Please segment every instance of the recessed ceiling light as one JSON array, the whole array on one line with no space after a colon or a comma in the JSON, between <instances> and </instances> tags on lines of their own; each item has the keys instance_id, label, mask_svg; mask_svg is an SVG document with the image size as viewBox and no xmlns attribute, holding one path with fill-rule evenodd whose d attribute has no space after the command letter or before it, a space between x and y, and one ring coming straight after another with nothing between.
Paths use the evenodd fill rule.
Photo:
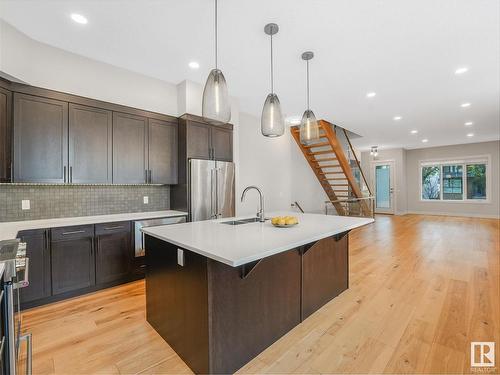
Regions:
<instances>
[{"instance_id":1,"label":"recessed ceiling light","mask_svg":"<svg viewBox=\"0 0 500 375\"><path fill-rule=\"evenodd\" d=\"M409 133L413 134L417 134L418 132L418 130L411 130L411 132Z\"/></svg>"},{"instance_id":2,"label":"recessed ceiling light","mask_svg":"<svg viewBox=\"0 0 500 375\"><path fill-rule=\"evenodd\" d=\"M467 102L466 103L462 103L461 106L463 108L465 108L471 106L471 103Z\"/></svg>"},{"instance_id":3,"label":"recessed ceiling light","mask_svg":"<svg viewBox=\"0 0 500 375\"><path fill-rule=\"evenodd\" d=\"M376 96L376 92L368 92L366 95L367 98L372 98Z\"/></svg>"},{"instance_id":4,"label":"recessed ceiling light","mask_svg":"<svg viewBox=\"0 0 500 375\"><path fill-rule=\"evenodd\" d=\"M422 143L427 143L428 141L428 139L422 139Z\"/></svg>"},{"instance_id":5,"label":"recessed ceiling light","mask_svg":"<svg viewBox=\"0 0 500 375\"><path fill-rule=\"evenodd\" d=\"M402 119L402 116L395 116L394 115L393 120L398 121Z\"/></svg>"},{"instance_id":6,"label":"recessed ceiling light","mask_svg":"<svg viewBox=\"0 0 500 375\"><path fill-rule=\"evenodd\" d=\"M74 13L71 14L71 19L75 22L81 24L87 24L88 22L87 18L84 16L80 14Z\"/></svg>"},{"instance_id":7,"label":"recessed ceiling light","mask_svg":"<svg viewBox=\"0 0 500 375\"><path fill-rule=\"evenodd\" d=\"M473 124L473 122L465 122L464 125L467 126L472 126Z\"/></svg>"},{"instance_id":8,"label":"recessed ceiling light","mask_svg":"<svg viewBox=\"0 0 500 375\"><path fill-rule=\"evenodd\" d=\"M195 69L199 69L200 66L198 62L194 61L190 61L192 62L189 62L188 66L192 69L197 70Z\"/></svg>"},{"instance_id":9,"label":"recessed ceiling light","mask_svg":"<svg viewBox=\"0 0 500 375\"><path fill-rule=\"evenodd\" d=\"M456 75L460 75L465 73L469 70L468 69L467 67L461 67L457 69L456 68L455 73Z\"/></svg>"},{"instance_id":10,"label":"recessed ceiling light","mask_svg":"<svg viewBox=\"0 0 500 375\"><path fill-rule=\"evenodd\" d=\"M469 133L468 132L467 137L473 137L474 135L474 133Z\"/></svg>"}]
</instances>

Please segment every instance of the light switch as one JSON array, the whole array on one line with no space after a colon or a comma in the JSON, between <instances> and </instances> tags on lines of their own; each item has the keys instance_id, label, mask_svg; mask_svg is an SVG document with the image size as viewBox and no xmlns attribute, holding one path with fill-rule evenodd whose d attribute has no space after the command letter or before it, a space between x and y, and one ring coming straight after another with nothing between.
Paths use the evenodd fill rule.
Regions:
<instances>
[{"instance_id":1,"label":"light switch","mask_svg":"<svg viewBox=\"0 0 500 375\"><path fill-rule=\"evenodd\" d=\"M22 210L30 210L30 200L22 200Z\"/></svg>"},{"instance_id":2,"label":"light switch","mask_svg":"<svg viewBox=\"0 0 500 375\"><path fill-rule=\"evenodd\" d=\"M144 196L143 199L143 203L145 204L149 204L149 198L148 196Z\"/></svg>"},{"instance_id":3,"label":"light switch","mask_svg":"<svg viewBox=\"0 0 500 375\"><path fill-rule=\"evenodd\" d=\"M184 255L184 250L178 248L177 253L178 263L180 266L184 266L185 262Z\"/></svg>"}]
</instances>

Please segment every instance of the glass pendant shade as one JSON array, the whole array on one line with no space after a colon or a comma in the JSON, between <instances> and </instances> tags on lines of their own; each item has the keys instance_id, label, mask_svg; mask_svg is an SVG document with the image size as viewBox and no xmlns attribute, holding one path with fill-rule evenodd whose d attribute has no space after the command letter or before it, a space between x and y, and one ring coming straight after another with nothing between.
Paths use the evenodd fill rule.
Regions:
<instances>
[{"instance_id":1,"label":"glass pendant shade","mask_svg":"<svg viewBox=\"0 0 500 375\"><path fill-rule=\"evenodd\" d=\"M222 122L229 122L231 117L231 109L227 86L225 78L221 70L217 69L213 69L208 76L204 89L202 103L202 116L208 120L210 119Z\"/></svg>"},{"instance_id":2,"label":"glass pendant shade","mask_svg":"<svg viewBox=\"0 0 500 375\"><path fill-rule=\"evenodd\" d=\"M301 122L300 129L300 139L301 143L307 145L315 143L319 140L319 125L313 112L309 109L304 112Z\"/></svg>"},{"instance_id":3,"label":"glass pendant shade","mask_svg":"<svg viewBox=\"0 0 500 375\"><path fill-rule=\"evenodd\" d=\"M285 127L284 120L282 113L279 99L277 95L272 93L267 96L264 104L262 112L261 121L261 131L264 136L271 137L278 137L284 134Z\"/></svg>"}]
</instances>

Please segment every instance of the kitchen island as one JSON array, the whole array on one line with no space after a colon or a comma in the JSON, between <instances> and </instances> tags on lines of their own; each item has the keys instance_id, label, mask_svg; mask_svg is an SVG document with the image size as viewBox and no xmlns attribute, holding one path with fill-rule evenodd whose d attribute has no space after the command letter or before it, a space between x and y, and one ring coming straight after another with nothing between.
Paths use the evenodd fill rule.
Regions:
<instances>
[{"instance_id":1,"label":"kitchen island","mask_svg":"<svg viewBox=\"0 0 500 375\"><path fill-rule=\"evenodd\" d=\"M195 373L233 373L326 303L348 288L348 231L370 223L374 219L307 214L293 214L299 218L299 225L288 228L275 228L269 221L229 225L234 218L189 223L144 229L146 253L146 292L147 320ZM277 216L288 213L272 213Z\"/></svg>"}]
</instances>

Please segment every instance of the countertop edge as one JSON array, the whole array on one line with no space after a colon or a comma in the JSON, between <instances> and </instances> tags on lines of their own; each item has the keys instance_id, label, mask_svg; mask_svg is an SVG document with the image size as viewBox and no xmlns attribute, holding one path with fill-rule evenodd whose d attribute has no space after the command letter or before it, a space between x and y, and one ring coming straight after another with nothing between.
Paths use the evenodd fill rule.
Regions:
<instances>
[{"instance_id":1,"label":"countertop edge","mask_svg":"<svg viewBox=\"0 0 500 375\"><path fill-rule=\"evenodd\" d=\"M348 231L365 226L374 222L374 219L370 219L372 220L361 225L354 224L339 228L306 238L306 239L294 242L285 246L280 247L265 251L255 255L234 261L227 259L197 248L176 241L151 232L151 229L147 228L142 229L143 232L153 237L163 241L168 242L206 257L220 262L233 267L238 267L251 262L266 258L273 255L290 250L300 246L342 233Z\"/></svg>"},{"instance_id":2,"label":"countertop edge","mask_svg":"<svg viewBox=\"0 0 500 375\"><path fill-rule=\"evenodd\" d=\"M146 220L167 217L189 216L187 212L174 210L165 210L163 211L139 212L116 214L86 216L70 217L56 218L33 220L5 222L0 222L0 231L6 230L6 233L0 233L0 240L15 239L20 231L42 229L46 229L79 225L87 225L107 223L117 221L133 221Z\"/></svg>"}]
</instances>

